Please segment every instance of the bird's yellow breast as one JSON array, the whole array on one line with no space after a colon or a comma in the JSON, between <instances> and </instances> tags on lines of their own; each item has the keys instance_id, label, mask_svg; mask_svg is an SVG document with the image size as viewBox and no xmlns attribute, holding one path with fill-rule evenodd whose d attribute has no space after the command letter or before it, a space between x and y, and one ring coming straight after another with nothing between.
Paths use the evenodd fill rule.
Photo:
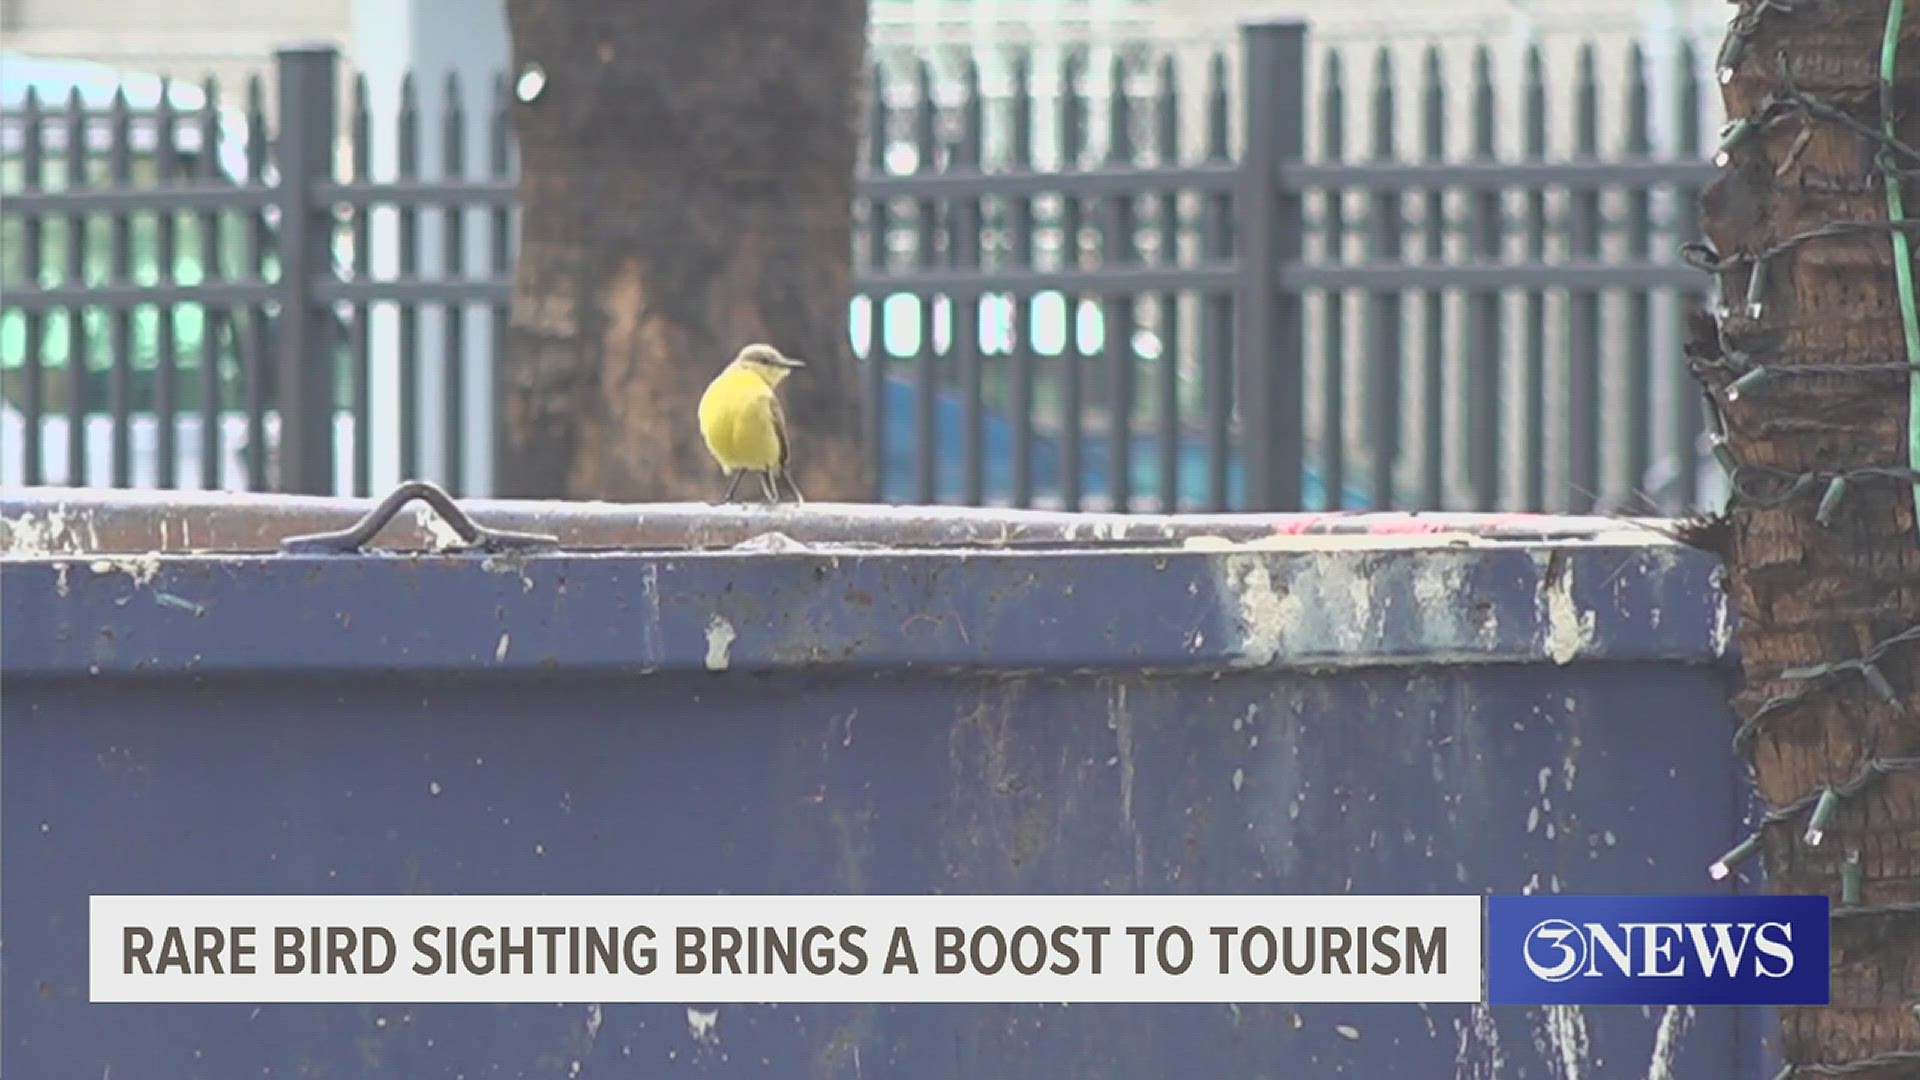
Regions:
<instances>
[{"instance_id":1,"label":"bird's yellow breast","mask_svg":"<svg viewBox=\"0 0 1920 1080\"><path fill-rule=\"evenodd\" d=\"M779 465L780 446L772 406L773 391L764 380L750 371L738 368L729 368L716 377L704 393L698 408L699 427L708 449L721 466L728 470L767 470Z\"/></svg>"}]
</instances>

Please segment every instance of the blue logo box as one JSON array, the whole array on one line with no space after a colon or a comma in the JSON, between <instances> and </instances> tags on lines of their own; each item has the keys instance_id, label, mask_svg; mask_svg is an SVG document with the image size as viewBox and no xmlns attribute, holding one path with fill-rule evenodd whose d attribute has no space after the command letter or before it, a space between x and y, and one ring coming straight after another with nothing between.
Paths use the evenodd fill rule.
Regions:
<instances>
[{"instance_id":1,"label":"blue logo box","mask_svg":"<svg viewBox=\"0 0 1920 1080\"><path fill-rule=\"evenodd\" d=\"M1829 901L1826 896L1529 896L1489 896L1487 910L1487 997L1491 1005L1828 1005L1830 992Z\"/></svg>"}]
</instances>

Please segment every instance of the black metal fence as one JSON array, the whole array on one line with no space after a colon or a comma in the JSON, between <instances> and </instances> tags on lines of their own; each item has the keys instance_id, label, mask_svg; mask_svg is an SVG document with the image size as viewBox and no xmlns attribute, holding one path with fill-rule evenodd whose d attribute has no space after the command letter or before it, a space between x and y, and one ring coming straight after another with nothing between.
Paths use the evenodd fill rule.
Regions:
<instances>
[{"instance_id":1,"label":"black metal fence","mask_svg":"<svg viewBox=\"0 0 1920 1080\"><path fill-rule=\"evenodd\" d=\"M877 497L897 501L1199 509L1355 506L1488 509L1625 507L1690 508L1702 499L1695 460L1701 417L1677 364L1657 364L1707 283L1675 258L1711 169L1700 148L1700 81L1690 49L1676 59L1673 154L1653 155L1647 65L1637 49L1624 59L1619 147L1603 150L1598 52L1577 53L1569 110L1551 109L1549 69L1536 49L1504 80L1490 49L1472 54L1464 110L1452 109L1442 54L1425 55L1412 133L1389 55L1375 57L1367 90L1351 89L1352 57L1311 51L1301 25L1249 26L1236 54L1202 58L1196 95L1175 56L1118 59L1103 75L1075 58L1044 74L1019 55L1003 70L876 74L859 204L851 341L867 370ZM382 145L366 80L345 88L333 52L297 49L277 55L273 117L257 80L233 106L213 87L176 87L152 101L63 99L5 103L0 342L10 482L371 492L399 476L430 476L468 492L493 441L486 387L505 335L516 221L504 78L477 95L447 84L432 109L409 80ZM1350 113L1370 118L1367 152L1353 155L1346 136ZM1465 111L1466 139L1455 141L1448 119Z\"/></svg>"}]
</instances>

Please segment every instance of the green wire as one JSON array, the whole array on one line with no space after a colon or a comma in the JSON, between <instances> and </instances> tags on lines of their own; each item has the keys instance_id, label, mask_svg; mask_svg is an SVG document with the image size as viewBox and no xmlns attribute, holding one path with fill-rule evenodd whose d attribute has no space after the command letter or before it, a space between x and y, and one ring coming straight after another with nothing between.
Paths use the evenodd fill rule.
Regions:
<instances>
[{"instance_id":1,"label":"green wire","mask_svg":"<svg viewBox=\"0 0 1920 1080\"><path fill-rule=\"evenodd\" d=\"M1896 227L1891 235L1895 260L1895 271L1908 363L1920 363L1920 305L1916 305L1910 246L1905 232ZM1905 0L1891 0L1884 32L1880 60L1881 102L1892 103L1900 29L1904 18ZM1920 472L1920 376L1910 377L1909 414L1909 467ZM1900 174L1888 158L1884 164L1889 220L1896 225L1905 220ZM1882 108L1883 131L1889 139L1897 137L1894 117L1889 109ZM1920 530L1920 483L1915 488L1915 527Z\"/></svg>"}]
</instances>

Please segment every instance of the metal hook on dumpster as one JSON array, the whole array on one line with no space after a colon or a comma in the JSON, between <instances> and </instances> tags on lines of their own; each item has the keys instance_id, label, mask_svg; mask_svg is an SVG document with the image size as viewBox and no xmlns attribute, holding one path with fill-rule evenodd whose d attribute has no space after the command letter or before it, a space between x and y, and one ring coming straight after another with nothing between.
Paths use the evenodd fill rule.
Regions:
<instances>
[{"instance_id":1,"label":"metal hook on dumpster","mask_svg":"<svg viewBox=\"0 0 1920 1080\"><path fill-rule=\"evenodd\" d=\"M402 483L352 527L344 530L288 537L281 541L283 553L332 553L343 554L356 552L384 528L404 505L417 500L426 502L460 537L467 549L491 552L553 550L559 547L558 536L487 528L473 521L443 489L428 481L410 480Z\"/></svg>"}]
</instances>

